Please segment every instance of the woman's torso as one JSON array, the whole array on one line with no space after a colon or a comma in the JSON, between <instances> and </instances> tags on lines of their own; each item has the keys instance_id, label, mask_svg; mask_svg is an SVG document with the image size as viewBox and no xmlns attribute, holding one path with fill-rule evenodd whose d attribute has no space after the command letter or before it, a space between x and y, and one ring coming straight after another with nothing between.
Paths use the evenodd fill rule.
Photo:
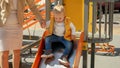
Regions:
<instances>
[{"instance_id":1,"label":"woman's torso","mask_svg":"<svg viewBox=\"0 0 120 68\"><path fill-rule=\"evenodd\" d=\"M11 8L10 6L11 10L10 13L6 21L5 26L16 25L18 24L17 13L17 0L13 0L11 4Z\"/></svg>"}]
</instances>

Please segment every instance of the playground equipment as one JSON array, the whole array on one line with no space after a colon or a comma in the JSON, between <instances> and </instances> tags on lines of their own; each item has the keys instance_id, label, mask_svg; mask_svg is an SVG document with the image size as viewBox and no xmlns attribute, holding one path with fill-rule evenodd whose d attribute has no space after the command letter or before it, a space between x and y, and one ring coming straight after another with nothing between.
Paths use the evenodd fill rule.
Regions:
<instances>
[{"instance_id":1,"label":"playground equipment","mask_svg":"<svg viewBox=\"0 0 120 68\"><path fill-rule=\"evenodd\" d=\"M76 0L72 1L66 0L64 1L60 0L60 3L64 3L65 9L67 16L71 17L71 19L77 28L78 31L81 31L81 33L78 37L78 39L76 39L77 43L76 47L78 48L73 49L71 56L69 58L70 64L70 68L73 68L71 67L75 68L79 68L80 59L82 52L82 48L84 36L84 33L82 31L83 27L78 27L83 25L83 20L80 15L84 15L83 12L83 6L82 8L84 1L82 0ZM44 63L46 61L43 59L41 59L41 54L43 53L44 45L44 36L43 34L43 38L41 39L39 47L38 46L38 51L35 58L34 62L32 66L32 68L44 68L48 66ZM60 67L60 65L57 60L57 58L59 58L60 57L62 52L58 53L60 52L55 51L55 57L56 59L47 65L59 65ZM48 21L49 20L51 15L50 14L50 8L47 7L50 7L49 3L50 5L50 0L46 0L46 4L47 2L46 7L46 18L47 16L46 21ZM74 11L78 10L76 11L79 13L75 14L74 14L75 12L70 11L71 9L72 8L74 8ZM81 7L81 8L79 11L78 8ZM70 4L73 3L74 5L74 6ZM72 7L70 8L67 8L69 7L67 6ZM78 3L77 5L75 4ZM79 16L77 17L74 16ZM72 13L73 15L71 15ZM47 33L43 33L45 34ZM82 4L79 4L80 3Z\"/></svg>"},{"instance_id":2,"label":"playground equipment","mask_svg":"<svg viewBox=\"0 0 120 68\"><path fill-rule=\"evenodd\" d=\"M39 36L35 36L35 31L36 31L36 25L39 21L35 17L32 12L30 10L28 5L25 6L24 21L22 24L23 25L23 29L24 31L27 30L28 31L28 35L25 35L23 36L23 45L21 50L22 50L22 53L24 53L26 51L30 49L30 52L32 47L36 46L40 42L40 37ZM40 13L41 16L42 16L42 18L44 18L45 11L42 11ZM39 9L43 8L45 6L45 4L43 4L37 7ZM36 0L34 1L35 4L38 4L41 0ZM31 32L30 27L33 27L35 29L33 30L33 34L31 34L32 32ZM26 40L28 40L28 42ZM29 40L31 40L30 42ZM24 40L25 40L25 41ZM28 43L29 42L29 43Z\"/></svg>"},{"instance_id":3,"label":"playground equipment","mask_svg":"<svg viewBox=\"0 0 120 68\"><path fill-rule=\"evenodd\" d=\"M105 20L105 23L103 24L101 24L101 15L99 18L99 22L98 26L96 29L97 10L96 12L97 6L98 1L101 5L101 2L103 2L103 0L70 0L60 0L60 3L64 5L66 13L66 15L70 17L77 29L77 31L81 32L77 40L76 38L77 43L76 47L78 48L73 49L73 51L69 59L70 63L70 67L75 68L79 68L80 60L82 52L83 52L83 68L87 68L87 43L91 43L91 68L94 68L94 61L95 47L95 43L107 43L111 41L113 36L113 30L112 32L113 24L113 5L114 1L112 0L104 0L104 2L106 2ZM38 49L38 53L37 51L36 56L33 64L31 68L45 68L47 66L44 62L45 60L40 57L43 52L44 46L44 35L47 33L45 32L41 39L38 40L37 43L40 41L40 43ZM40 5L39 9L44 7L47 9L45 10L41 10L40 13L44 19L46 19L47 22L49 20L51 15L52 15L50 7L51 2L54 2L54 0L45 0L46 2L46 4ZM30 12L26 13L25 14L25 22L23 24L23 29L26 29L30 27L36 23L38 22L35 18L35 16ZM55 52L55 57L58 58L59 58L61 53L57 52ZM109 14L107 16L107 4L110 4L109 10ZM49 65L51 65L55 64L56 58L53 62L49 63ZM39 2L41 0L35 0L35 3ZM102 10L100 4L100 16ZM103 31L101 30L102 26L104 26L104 27ZM114 52L114 46L112 49L110 46L112 52L113 50ZM98 28L98 33L96 38L97 29ZM27 9L29 8L27 5L25 9ZM59 64L57 61L56 63L59 65ZM31 46L28 47L31 48ZM57 1L59 0L55 0ZM91 35L90 33L91 31ZM31 21L33 22L30 22Z\"/></svg>"},{"instance_id":4,"label":"playground equipment","mask_svg":"<svg viewBox=\"0 0 120 68\"><path fill-rule=\"evenodd\" d=\"M88 42L93 42L93 41L96 42L97 46L96 44L97 49L96 47L95 52L103 52L107 54L105 55L114 55L114 49L115 47L114 46L109 44L108 42L112 40L112 38L113 34L112 36L113 30L113 2L104 1L97 1L96 2L94 6L96 5L97 7L98 8L94 7L93 6L94 10L93 8L94 14L94 15L95 16L97 15L96 13L95 15L96 9L99 11L99 20L96 28L94 30L94 26L92 29L94 31L90 32L92 33L87 36L89 36L88 40L90 41ZM105 22L103 25L101 22L101 16L103 12L102 9L102 3L104 2L105 4ZM95 19L94 20L95 23L91 23L95 26L96 26L96 17L93 18ZM91 49L88 50L90 54L91 50ZM100 43L104 43L102 45L98 44ZM109 12L108 14L106 13ZM94 41L93 39L94 37ZM96 31L97 30L99 31ZM92 40L91 39L92 37Z\"/></svg>"},{"instance_id":5,"label":"playground equipment","mask_svg":"<svg viewBox=\"0 0 120 68\"><path fill-rule=\"evenodd\" d=\"M84 29L85 35L84 33L85 37L84 36L86 42L87 41L89 43L91 43L91 68L94 68L95 51L102 51L108 52L106 51L111 52L111 50L113 54L114 50L114 46L106 45L107 46L109 50L108 51L106 47L105 49L107 50L102 50L102 47L101 50L100 49L96 49L95 43L106 43L110 42L113 38L113 13L114 5L113 7L114 3L114 0L90 0L91 2L93 3L92 16L91 15L92 19L91 23L92 25L92 29L91 33L89 33L88 28L89 17L87 13L90 13L86 11L88 11L89 1L89 0L86 0L85 1L85 9L86 13L84 17L85 21L84 27L85 31ZM102 2L105 2L105 21L103 25L101 22L101 16L100 16L102 13ZM96 12L98 6L99 8L100 13L99 17L99 21L97 25L97 29L96 27L96 22L97 16ZM99 3L99 6L96 4ZM108 15L107 12L107 11L109 11ZM97 33L96 29L97 30L99 31ZM109 8L108 6L109 3Z\"/></svg>"},{"instance_id":6,"label":"playground equipment","mask_svg":"<svg viewBox=\"0 0 120 68\"><path fill-rule=\"evenodd\" d=\"M54 64L59 65L59 62L57 61L58 57L59 59L62 54L61 52L57 52L57 50L54 54L56 58L56 59L48 64L46 64L45 63L46 60L41 58L42 52L43 54L44 44L44 35L47 33L45 32L42 39L41 39L38 51L36 55L35 61L34 62L32 66L32 68L44 68L48 67L46 66L49 65L53 66ZM79 63L81 55L83 42L84 37L84 33L82 32L80 36L80 40L78 40L77 48L73 49L73 50L69 59L70 63L70 68L78 68L79 67ZM74 60L74 58L75 58L75 59Z\"/></svg>"},{"instance_id":7,"label":"playground equipment","mask_svg":"<svg viewBox=\"0 0 120 68\"><path fill-rule=\"evenodd\" d=\"M93 6L97 5L95 6L98 6L94 8L96 9L91 8L90 10L91 10L95 11L93 12L95 16L94 19L95 24L94 22L94 24L90 22L89 23L95 26L97 26L92 28L92 27L90 28L95 30L93 30L94 34L92 33L92 30L88 33L89 38L89 42L92 37L92 34L93 34L95 39L93 40L96 42L95 46L96 44L95 52L99 52L97 53L101 52L105 53L107 55L114 55L114 49L115 47L114 46L109 44L108 42L111 40L112 40L113 24L112 26L113 22L113 6L114 8L113 4L113 0L112 3L108 1L96 1L98 0L94 1L97 3ZM104 19L105 23L103 24L102 25L102 20L101 22L103 12L102 7L102 3L106 4L105 5L105 10L104 15L105 13L105 21ZM89 47L88 52L91 53L91 48L90 49ZM99 18L99 21L96 20L96 18ZM93 5L93 2L91 2L91 5ZM95 14L95 13L97 9L97 14ZM98 42L99 40L99 44ZM109 12L110 11L112 12ZM99 24L96 24L97 23ZM102 43L104 44L101 44Z\"/></svg>"}]
</instances>

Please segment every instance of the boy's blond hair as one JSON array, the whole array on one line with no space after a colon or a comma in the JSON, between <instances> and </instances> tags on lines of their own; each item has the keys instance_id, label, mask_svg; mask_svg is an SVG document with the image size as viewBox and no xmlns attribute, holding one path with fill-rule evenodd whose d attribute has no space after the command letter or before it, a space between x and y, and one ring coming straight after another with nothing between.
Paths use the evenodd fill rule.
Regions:
<instances>
[{"instance_id":1,"label":"boy's blond hair","mask_svg":"<svg viewBox=\"0 0 120 68\"><path fill-rule=\"evenodd\" d=\"M64 6L59 4L59 2L55 7L54 5L53 12L55 13L59 13L64 12Z\"/></svg>"}]
</instances>

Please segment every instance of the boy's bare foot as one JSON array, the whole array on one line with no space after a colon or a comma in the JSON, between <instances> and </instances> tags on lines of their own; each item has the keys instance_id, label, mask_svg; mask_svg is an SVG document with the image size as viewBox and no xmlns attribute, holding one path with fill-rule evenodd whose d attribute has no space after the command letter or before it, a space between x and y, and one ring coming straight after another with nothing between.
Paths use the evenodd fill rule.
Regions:
<instances>
[{"instance_id":1,"label":"boy's bare foot","mask_svg":"<svg viewBox=\"0 0 120 68\"><path fill-rule=\"evenodd\" d=\"M54 56L52 53L47 55L45 54L41 55L41 58L49 58Z\"/></svg>"},{"instance_id":2,"label":"boy's bare foot","mask_svg":"<svg viewBox=\"0 0 120 68\"><path fill-rule=\"evenodd\" d=\"M41 58L49 58L54 56L51 50L47 50L44 52L45 53L41 55Z\"/></svg>"},{"instance_id":3,"label":"boy's bare foot","mask_svg":"<svg viewBox=\"0 0 120 68\"><path fill-rule=\"evenodd\" d=\"M53 56L50 57L45 59L45 64L48 64L56 58Z\"/></svg>"},{"instance_id":4,"label":"boy's bare foot","mask_svg":"<svg viewBox=\"0 0 120 68\"><path fill-rule=\"evenodd\" d=\"M68 68L70 67L70 64L68 60L67 56L62 56L60 57L62 58L58 59L59 63L67 67Z\"/></svg>"}]
</instances>

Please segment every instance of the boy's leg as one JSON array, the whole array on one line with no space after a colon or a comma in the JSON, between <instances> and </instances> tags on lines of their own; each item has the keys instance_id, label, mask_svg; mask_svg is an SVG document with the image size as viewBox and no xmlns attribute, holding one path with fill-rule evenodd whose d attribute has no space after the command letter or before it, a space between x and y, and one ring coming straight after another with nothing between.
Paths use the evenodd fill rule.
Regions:
<instances>
[{"instance_id":1,"label":"boy's leg","mask_svg":"<svg viewBox=\"0 0 120 68\"><path fill-rule=\"evenodd\" d=\"M63 45L64 43L65 49L63 53L63 55L68 56L72 48L72 42L64 39L65 40L62 40Z\"/></svg>"},{"instance_id":2,"label":"boy's leg","mask_svg":"<svg viewBox=\"0 0 120 68\"><path fill-rule=\"evenodd\" d=\"M69 65L68 56L72 48L72 42L68 41L64 39L61 40L61 41L64 45L65 46L65 50L64 50L63 54L60 59L58 59L59 62L64 65L68 67Z\"/></svg>"},{"instance_id":3,"label":"boy's leg","mask_svg":"<svg viewBox=\"0 0 120 68\"><path fill-rule=\"evenodd\" d=\"M52 42L55 42L59 41L59 37L54 35L52 35L45 38L45 50L52 50L51 45Z\"/></svg>"},{"instance_id":4,"label":"boy's leg","mask_svg":"<svg viewBox=\"0 0 120 68\"><path fill-rule=\"evenodd\" d=\"M52 37L53 36L49 36L45 38L45 50L52 50L51 46L51 42L50 41Z\"/></svg>"},{"instance_id":5,"label":"boy's leg","mask_svg":"<svg viewBox=\"0 0 120 68\"><path fill-rule=\"evenodd\" d=\"M58 37L54 35L52 35L45 38L45 53L40 57L45 58L49 57L47 58L52 57L53 57L52 50L52 48L51 43L54 42L58 41Z\"/></svg>"}]
</instances>

